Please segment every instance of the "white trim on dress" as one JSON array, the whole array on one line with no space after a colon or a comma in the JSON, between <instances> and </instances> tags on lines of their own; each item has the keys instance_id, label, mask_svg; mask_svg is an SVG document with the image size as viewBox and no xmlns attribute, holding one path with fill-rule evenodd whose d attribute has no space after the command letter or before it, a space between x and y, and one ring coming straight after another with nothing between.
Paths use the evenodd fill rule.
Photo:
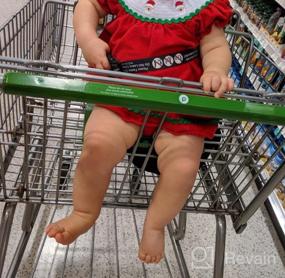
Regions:
<instances>
[{"instance_id":1,"label":"white trim on dress","mask_svg":"<svg viewBox=\"0 0 285 278\"><path fill-rule=\"evenodd\" d=\"M131 10L135 12L142 17L158 19L177 19L188 15L194 13L198 10L202 8L202 6L207 5L208 0L183 0L184 8L181 10L177 10L175 7L175 0L155 0L155 6L151 9L147 9L145 3L147 2L143 0L122 0Z\"/></svg>"}]
</instances>

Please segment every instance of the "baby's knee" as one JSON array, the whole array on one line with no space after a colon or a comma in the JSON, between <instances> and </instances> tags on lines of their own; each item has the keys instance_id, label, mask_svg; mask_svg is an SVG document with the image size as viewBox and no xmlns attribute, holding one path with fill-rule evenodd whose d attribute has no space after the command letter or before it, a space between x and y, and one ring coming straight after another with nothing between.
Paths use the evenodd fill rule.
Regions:
<instances>
[{"instance_id":1,"label":"baby's knee","mask_svg":"<svg viewBox=\"0 0 285 278\"><path fill-rule=\"evenodd\" d=\"M126 148L122 140L118 139L112 138L106 133L102 132L95 132L85 137L83 146L82 155L82 159L90 160L89 159L104 161L105 160L113 160L118 163L122 159L126 152Z\"/></svg>"}]
</instances>

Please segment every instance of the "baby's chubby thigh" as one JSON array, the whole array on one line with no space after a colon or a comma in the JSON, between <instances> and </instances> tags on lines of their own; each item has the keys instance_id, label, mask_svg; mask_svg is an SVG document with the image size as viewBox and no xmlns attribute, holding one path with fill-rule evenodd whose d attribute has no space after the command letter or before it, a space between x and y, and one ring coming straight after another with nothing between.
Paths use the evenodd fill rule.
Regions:
<instances>
[{"instance_id":1,"label":"baby's chubby thigh","mask_svg":"<svg viewBox=\"0 0 285 278\"><path fill-rule=\"evenodd\" d=\"M177 177L193 179L197 172L199 168L200 160L203 149L204 143L204 138L196 136L190 135L174 135L170 133L163 130L160 133L155 143L155 149L158 155L158 168L161 175L168 173L171 173Z\"/></svg>"}]
</instances>

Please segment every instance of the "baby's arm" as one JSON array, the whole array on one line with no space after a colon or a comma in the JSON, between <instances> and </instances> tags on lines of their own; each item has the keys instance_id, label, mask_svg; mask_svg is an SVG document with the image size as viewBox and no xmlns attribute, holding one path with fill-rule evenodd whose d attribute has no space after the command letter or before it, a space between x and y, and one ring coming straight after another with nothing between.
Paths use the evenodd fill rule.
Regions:
<instances>
[{"instance_id":1,"label":"baby's arm","mask_svg":"<svg viewBox=\"0 0 285 278\"><path fill-rule=\"evenodd\" d=\"M214 91L216 97L221 97L225 91L229 91L233 88L234 84L232 79L228 78L228 74L232 59L230 49L223 30L213 25L211 32L207 35L201 40L200 49L202 59L202 63L204 72L200 80L203 84L203 89L206 91Z\"/></svg>"},{"instance_id":2,"label":"baby's arm","mask_svg":"<svg viewBox=\"0 0 285 278\"><path fill-rule=\"evenodd\" d=\"M80 0L77 5L74 13L73 22L76 38L78 43L82 50L84 58L91 67L95 67L101 69L109 69L109 65L106 53L110 51L107 43L106 43L97 36L96 29L100 18L105 16L106 14L96 0Z\"/></svg>"}]
</instances>

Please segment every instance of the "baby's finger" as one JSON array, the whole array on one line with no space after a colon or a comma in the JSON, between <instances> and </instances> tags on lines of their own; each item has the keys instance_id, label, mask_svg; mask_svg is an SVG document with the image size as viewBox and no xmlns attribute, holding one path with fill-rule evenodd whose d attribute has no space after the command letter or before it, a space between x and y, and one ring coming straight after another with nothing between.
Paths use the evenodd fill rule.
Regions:
<instances>
[{"instance_id":1,"label":"baby's finger","mask_svg":"<svg viewBox=\"0 0 285 278\"><path fill-rule=\"evenodd\" d=\"M98 69L104 69L104 68L101 62L97 62L95 65L95 68Z\"/></svg>"},{"instance_id":2,"label":"baby's finger","mask_svg":"<svg viewBox=\"0 0 285 278\"><path fill-rule=\"evenodd\" d=\"M104 69L109 70L111 69L109 62L106 56L105 60L104 58L101 63Z\"/></svg>"},{"instance_id":3,"label":"baby's finger","mask_svg":"<svg viewBox=\"0 0 285 278\"><path fill-rule=\"evenodd\" d=\"M221 78L217 76L213 76L212 78L211 89L212 91L217 92L219 89L221 85Z\"/></svg>"},{"instance_id":4,"label":"baby's finger","mask_svg":"<svg viewBox=\"0 0 285 278\"><path fill-rule=\"evenodd\" d=\"M207 92L209 92L211 89L211 78L204 77L202 76L200 80L201 83L202 81L203 86L203 90Z\"/></svg>"},{"instance_id":5,"label":"baby's finger","mask_svg":"<svg viewBox=\"0 0 285 278\"><path fill-rule=\"evenodd\" d=\"M232 91L234 87L234 80L230 78L228 78L228 89L226 90L231 91Z\"/></svg>"},{"instance_id":6,"label":"baby's finger","mask_svg":"<svg viewBox=\"0 0 285 278\"><path fill-rule=\"evenodd\" d=\"M214 95L214 96L220 98L218 97L222 97L227 90L228 88L228 78L226 77L227 78L222 78L220 82L221 82L220 85L220 87L216 91Z\"/></svg>"},{"instance_id":7,"label":"baby's finger","mask_svg":"<svg viewBox=\"0 0 285 278\"><path fill-rule=\"evenodd\" d=\"M110 51L110 47L106 42L105 45L105 49L106 53L109 53Z\"/></svg>"}]
</instances>

